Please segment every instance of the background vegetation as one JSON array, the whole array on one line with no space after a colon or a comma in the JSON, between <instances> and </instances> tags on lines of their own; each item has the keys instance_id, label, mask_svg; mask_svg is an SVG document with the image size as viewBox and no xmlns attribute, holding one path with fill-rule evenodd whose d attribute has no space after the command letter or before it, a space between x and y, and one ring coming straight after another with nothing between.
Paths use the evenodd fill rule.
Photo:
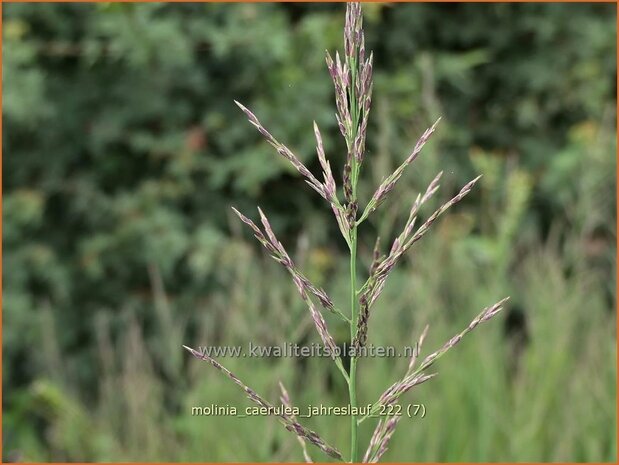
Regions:
<instances>
[{"instance_id":1,"label":"background vegetation","mask_svg":"<svg viewBox=\"0 0 619 465\"><path fill-rule=\"evenodd\" d=\"M276 135L316 169L311 120L320 124L327 152L339 170L344 153L335 122L332 86L324 62L324 49L341 48L344 7L337 4L4 4L3 55L3 428L4 460L53 461L185 461L302 460L296 439L270 418L191 417L191 406L250 404L211 367L191 361L180 345L316 342L308 315L285 271L269 260L230 213L231 204L249 213L257 203L267 212L284 243L311 278L344 304L348 285L344 245L324 204L254 131L231 100L245 102ZM368 263L375 234L391 239L406 218L401 214L440 168L446 171L436 206L476 173L484 173L480 186L435 227L392 278L377 306L369 336L372 344L409 345L429 322L428 350L438 346L488 304L507 294L513 296L505 315L483 327L439 363L440 376L407 398L426 404L427 418L402 421L385 459L401 461L616 461L616 201L615 4L370 4L365 6L366 37L375 53L375 87L362 200L402 160L424 129L440 114L444 118L431 144L402 180L392 200L368 224L360 237L362 262ZM346 404L346 392L329 361L310 359L232 359L222 361L261 393L276 402L278 378L287 384L294 404ZM360 362L360 402L372 401L403 371L404 359L371 359ZM336 445L345 449L348 419L320 417L307 423ZM373 428L365 425L359 434L367 442ZM343 326L335 332L339 343L348 339Z\"/></svg>"}]
</instances>

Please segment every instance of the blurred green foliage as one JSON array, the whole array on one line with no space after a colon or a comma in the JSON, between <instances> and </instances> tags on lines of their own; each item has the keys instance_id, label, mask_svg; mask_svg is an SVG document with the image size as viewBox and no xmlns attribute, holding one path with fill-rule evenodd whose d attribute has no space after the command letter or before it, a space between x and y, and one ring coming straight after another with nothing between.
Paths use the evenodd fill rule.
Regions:
<instances>
[{"instance_id":1,"label":"blurred green foliage","mask_svg":"<svg viewBox=\"0 0 619 465\"><path fill-rule=\"evenodd\" d=\"M318 121L332 165L340 168L345 148L335 125L332 85L324 64L324 50L342 49L343 5L327 4L8 4L3 7L3 270L3 436L5 459L44 461L185 460L301 460L295 441L271 419L197 418L189 414L192 405L241 404L242 396L207 366L188 363L180 344L273 344L314 340L306 313L285 273L260 255L230 211L231 204L248 213L257 203L265 209L281 239L314 281L325 286L336 301L346 302L345 248L327 208L244 119L232 99L245 103L312 168L317 168L310 122ZM481 185L425 238L404 268L391 278L369 330L374 344L408 345L426 322L431 324L428 347L435 347L494 299L511 294L511 306L503 320L484 327L438 366L441 376L412 397L426 403L430 412L425 420L402 421L387 458L399 461L616 461L615 379L616 105L616 5L604 4L500 4L365 4L367 46L375 52L375 90L361 198L369 198L375 185L400 162L426 127L442 115L438 132L398 188L398 194L370 221L361 236L362 256L368 260L376 233L388 242L398 232L409 204L439 169L444 169L443 202L475 173L484 173ZM287 381L295 403L345 403L344 389L326 360L226 360L238 375L271 399L277 399L277 378ZM402 361L382 359L361 362L362 399L371 401L402 372ZM340 419L314 418L309 424L342 448L348 427ZM339 342L346 341L346 330L331 325Z\"/></svg>"}]
</instances>

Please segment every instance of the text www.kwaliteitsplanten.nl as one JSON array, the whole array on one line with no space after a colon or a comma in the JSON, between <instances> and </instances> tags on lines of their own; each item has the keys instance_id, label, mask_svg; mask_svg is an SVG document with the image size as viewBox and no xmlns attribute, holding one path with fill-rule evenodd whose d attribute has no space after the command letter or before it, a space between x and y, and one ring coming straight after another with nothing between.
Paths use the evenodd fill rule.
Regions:
<instances>
[{"instance_id":1,"label":"text www.kwaliteitsplanten.nl","mask_svg":"<svg viewBox=\"0 0 619 465\"><path fill-rule=\"evenodd\" d=\"M398 358L403 357L408 358L413 356L414 346L404 346L399 350L392 346L381 346L369 344L360 349L348 344L337 346L332 350L318 343L312 343L308 345L301 345L289 342L278 345L258 345L250 342L245 346L241 345L231 346L199 346L197 350L200 354L210 357L255 358L281 358L316 357L349 356L375 358Z\"/></svg>"}]
</instances>

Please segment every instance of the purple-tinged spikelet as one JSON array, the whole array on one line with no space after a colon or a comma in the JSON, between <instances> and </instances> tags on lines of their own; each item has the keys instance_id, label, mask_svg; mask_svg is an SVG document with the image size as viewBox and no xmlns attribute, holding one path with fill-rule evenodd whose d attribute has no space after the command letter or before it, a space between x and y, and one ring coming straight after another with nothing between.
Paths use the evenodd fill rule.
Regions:
<instances>
[{"instance_id":1,"label":"purple-tinged spikelet","mask_svg":"<svg viewBox=\"0 0 619 465\"><path fill-rule=\"evenodd\" d=\"M280 400L285 407L292 409L292 406L289 394L285 387L281 381L279 381L279 385L281 393ZM297 436L297 439L302 449L304 460L308 463L313 463L308 451L306 443L300 436ZM295 415L290 415L290 418L295 421L297 420Z\"/></svg>"},{"instance_id":2,"label":"purple-tinged spikelet","mask_svg":"<svg viewBox=\"0 0 619 465\"><path fill-rule=\"evenodd\" d=\"M398 423L402 417L398 415L388 418L390 419L381 419L376 426L363 460L364 463L376 463L388 449L388 444L395 431Z\"/></svg>"},{"instance_id":3,"label":"purple-tinged spikelet","mask_svg":"<svg viewBox=\"0 0 619 465\"><path fill-rule=\"evenodd\" d=\"M327 161L320 132L315 121L313 124L315 136L317 144L317 154L323 171L324 185L324 189L329 201L333 202L336 197L336 185L329 162Z\"/></svg>"}]
</instances>

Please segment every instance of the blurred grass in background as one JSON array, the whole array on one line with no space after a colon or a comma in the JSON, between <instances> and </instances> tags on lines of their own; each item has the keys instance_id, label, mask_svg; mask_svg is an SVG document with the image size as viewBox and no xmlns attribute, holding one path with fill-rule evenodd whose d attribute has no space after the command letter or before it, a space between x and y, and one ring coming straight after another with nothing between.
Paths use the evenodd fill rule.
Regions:
<instances>
[{"instance_id":1,"label":"blurred grass in background","mask_svg":"<svg viewBox=\"0 0 619 465\"><path fill-rule=\"evenodd\" d=\"M191 417L192 405L248 405L240 392L208 365L191 362L180 345L315 343L316 339L307 313L286 273L264 255L230 213L231 204L248 213L258 203L272 219L274 228L309 276L344 306L348 287L344 245L324 204L251 128L231 100L247 103L273 133L316 169L311 123L316 118L333 165L341 167L345 148L338 135L324 50L342 47L343 4L13 4L4 4L3 169L3 428L4 460L55 461L258 461L302 459L296 439L270 418ZM412 250L404 266L394 274L376 308L369 334L371 344L410 346L426 323L431 327L425 350L431 350L469 322L480 309L505 295L513 296L505 314L473 334L437 365L439 376L406 398L427 405L427 418L402 421L385 459L399 461L616 461L616 264L615 5L594 4L365 4L367 48L375 50L375 86L362 199L403 159L423 130L441 114L444 118L435 137L397 187L398 194L367 223L360 236L362 262L368 263L376 233L388 243L400 230L410 203L440 169L446 170L442 188L425 215L476 173L484 173L481 184ZM277 381L283 379L295 404L345 405L346 389L327 359L222 359L223 363L271 401L278 400ZM404 359L368 359L359 363L360 404L372 401L406 369ZM348 418L316 416L307 424L343 450L348 442ZM330 320L337 342L347 341L347 330ZM361 427L362 443L368 443L373 424Z\"/></svg>"}]
</instances>

